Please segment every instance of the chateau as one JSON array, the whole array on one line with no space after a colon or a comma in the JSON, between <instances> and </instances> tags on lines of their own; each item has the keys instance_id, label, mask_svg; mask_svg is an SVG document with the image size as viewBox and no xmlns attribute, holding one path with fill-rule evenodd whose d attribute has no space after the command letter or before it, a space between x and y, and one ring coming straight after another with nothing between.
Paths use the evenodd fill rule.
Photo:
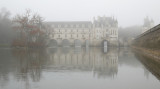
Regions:
<instances>
[{"instance_id":1,"label":"chateau","mask_svg":"<svg viewBox=\"0 0 160 89\"><path fill-rule=\"evenodd\" d=\"M153 20L148 18L147 16L144 20L144 23L142 28L142 32L140 33L143 33L152 28L153 26L154 28L154 21Z\"/></svg>"},{"instance_id":2,"label":"chateau","mask_svg":"<svg viewBox=\"0 0 160 89\"><path fill-rule=\"evenodd\" d=\"M111 17L107 17L103 16L104 17L98 17L93 19L93 23L92 21L74 21L56 22L47 22L45 23L51 27L49 31L48 30L49 40L50 38L49 46L56 46L54 45L63 46L75 46L73 45L82 46L88 45L91 46L103 46L104 44L110 46L118 46L118 24L117 20Z\"/></svg>"}]
</instances>

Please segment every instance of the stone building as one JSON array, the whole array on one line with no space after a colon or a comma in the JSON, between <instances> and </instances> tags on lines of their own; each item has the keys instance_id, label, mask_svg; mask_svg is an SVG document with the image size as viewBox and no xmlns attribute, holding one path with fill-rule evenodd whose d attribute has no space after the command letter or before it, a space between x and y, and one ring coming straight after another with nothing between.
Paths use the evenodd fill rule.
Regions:
<instances>
[{"instance_id":1,"label":"stone building","mask_svg":"<svg viewBox=\"0 0 160 89\"><path fill-rule=\"evenodd\" d=\"M50 40L50 45L57 45L55 44L62 46L70 46L74 45L81 46L87 45L94 46L103 46L104 42L111 46L118 46L118 21L111 17L107 17L103 16L105 17L99 17L96 19L94 18L93 22L89 21L78 21L54 22L46 22L46 24L51 26L51 29L48 31Z\"/></svg>"},{"instance_id":2,"label":"stone building","mask_svg":"<svg viewBox=\"0 0 160 89\"><path fill-rule=\"evenodd\" d=\"M150 20L149 17L147 17L144 19L144 23L142 29L142 33L143 33L152 28L153 26L154 28L154 22L151 18Z\"/></svg>"}]
</instances>

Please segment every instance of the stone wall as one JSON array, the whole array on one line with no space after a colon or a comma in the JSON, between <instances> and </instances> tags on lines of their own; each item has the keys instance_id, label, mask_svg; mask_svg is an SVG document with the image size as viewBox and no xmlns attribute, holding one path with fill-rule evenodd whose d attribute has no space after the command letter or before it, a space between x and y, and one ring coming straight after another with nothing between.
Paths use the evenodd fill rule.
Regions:
<instances>
[{"instance_id":1,"label":"stone wall","mask_svg":"<svg viewBox=\"0 0 160 89\"><path fill-rule=\"evenodd\" d=\"M139 36L134 40L132 44L135 46L146 48L153 49L160 49L160 24L156 26L147 31Z\"/></svg>"}]
</instances>

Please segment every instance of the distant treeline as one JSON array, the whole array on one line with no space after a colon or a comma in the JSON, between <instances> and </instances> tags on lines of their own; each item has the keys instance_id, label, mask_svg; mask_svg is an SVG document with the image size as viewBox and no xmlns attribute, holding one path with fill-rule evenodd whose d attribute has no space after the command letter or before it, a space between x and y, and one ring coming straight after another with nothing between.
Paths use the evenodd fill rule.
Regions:
<instances>
[{"instance_id":1,"label":"distant treeline","mask_svg":"<svg viewBox=\"0 0 160 89\"><path fill-rule=\"evenodd\" d=\"M122 46L126 46L130 45L131 41L136 37L141 34L142 28L142 26L131 26L129 27L124 28L120 27L119 30L119 45Z\"/></svg>"},{"instance_id":2,"label":"distant treeline","mask_svg":"<svg viewBox=\"0 0 160 89\"><path fill-rule=\"evenodd\" d=\"M12 29L12 21L10 17L11 15L9 11L4 8L3 7L0 11L0 45L10 45L14 38L15 38L16 34Z\"/></svg>"}]
</instances>

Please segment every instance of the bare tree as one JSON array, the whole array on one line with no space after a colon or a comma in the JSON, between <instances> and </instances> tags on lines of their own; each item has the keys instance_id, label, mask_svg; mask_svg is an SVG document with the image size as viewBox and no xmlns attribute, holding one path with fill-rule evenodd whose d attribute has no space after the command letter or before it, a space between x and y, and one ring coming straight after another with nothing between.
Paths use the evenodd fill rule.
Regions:
<instances>
[{"instance_id":1,"label":"bare tree","mask_svg":"<svg viewBox=\"0 0 160 89\"><path fill-rule=\"evenodd\" d=\"M14 28L18 29L18 30L20 34L19 39L21 40L25 40L23 43L22 41L23 45L28 46L34 45L35 46L42 45L42 42L39 42L39 38L43 39L41 38L44 38L41 36L45 33L43 32L41 27L42 27L43 18L38 14L37 13L33 14L32 15L31 10L27 9L25 13L21 15L19 15L19 14L14 17L13 19L13 23L15 24Z\"/></svg>"}]
</instances>

